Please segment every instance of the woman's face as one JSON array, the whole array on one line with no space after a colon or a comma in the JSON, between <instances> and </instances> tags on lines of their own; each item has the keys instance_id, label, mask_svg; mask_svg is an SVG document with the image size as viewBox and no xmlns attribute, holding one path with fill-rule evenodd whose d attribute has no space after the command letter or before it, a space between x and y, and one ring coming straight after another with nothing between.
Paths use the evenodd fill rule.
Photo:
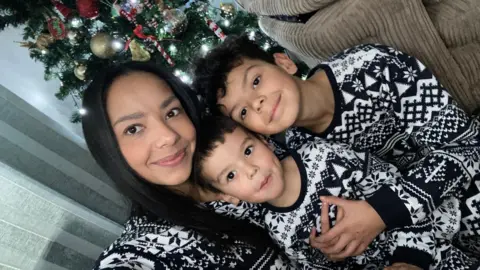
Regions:
<instances>
[{"instance_id":1,"label":"woman's face","mask_svg":"<svg viewBox=\"0 0 480 270\"><path fill-rule=\"evenodd\" d=\"M195 128L183 108L181 104L166 82L154 75L146 72L133 72L116 79L108 90L107 99L107 112L123 156L131 167L146 180L155 184L164 185L173 187L184 183L190 176L192 164L192 156L195 148L196 138Z\"/></svg>"}]
</instances>

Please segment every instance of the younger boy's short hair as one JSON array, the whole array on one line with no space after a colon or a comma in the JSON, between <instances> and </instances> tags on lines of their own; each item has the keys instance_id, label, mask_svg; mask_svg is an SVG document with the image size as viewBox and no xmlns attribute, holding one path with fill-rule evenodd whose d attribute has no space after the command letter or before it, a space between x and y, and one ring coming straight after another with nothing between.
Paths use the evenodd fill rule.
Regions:
<instances>
[{"instance_id":1,"label":"younger boy's short hair","mask_svg":"<svg viewBox=\"0 0 480 270\"><path fill-rule=\"evenodd\" d=\"M196 141L196 147L193 159L194 168L193 169L193 178L196 185L214 192L220 193L220 191L211 185L209 179L206 179L202 173L205 159L211 156L212 152L216 149L218 143L225 143L225 134L233 133L238 126L238 124L228 117L219 115L217 116L206 116L202 120Z\"/></svg>"},{"instance_id":2,"label":"younger boy's short hair","mask_svg":"<svg viewBox=\"0 0 480 270\"><path fill-rule=\"evenodd\" d=\"M249 39L245 34L241 36L230 36L221 44L210 51L205 57L197 59L195 63L193 88L205 99L206 106L212 114L218 114L217 101L219 95L219 91L225 91L228 74L236 67L242 64L243 59L261 60L273 64L275 63L273 55L265 51L254 42Z\"/></svg>"}]
</instances>

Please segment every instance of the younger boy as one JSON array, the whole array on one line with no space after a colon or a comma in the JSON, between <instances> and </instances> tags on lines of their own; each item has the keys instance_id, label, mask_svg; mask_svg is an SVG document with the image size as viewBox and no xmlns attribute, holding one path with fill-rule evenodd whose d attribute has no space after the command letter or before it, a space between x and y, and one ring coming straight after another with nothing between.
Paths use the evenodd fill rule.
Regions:
<instances>
[{"instance_id":1,"label":"younger boy","mask_svg":"<svg viewBox=\"0 0 480 270\"><path fill-rule=\"evenodd\" d=\"M441 205L445 198L456 197L464 201L463 210L462 229L459 234L464 246L469 247L473 254L480 254L480 246L475 238L480 238L480 210L477 203L480 197L480 126L478 121L472 119L457 104L428 68L417 59L387 46L367 44L356 46L334 56L311 71L306 81L291 75L297 71L296 65L283 54L270 55L245 37L229 39L197 62L194 87L204 98L211 111L218 111L253 131L266 135L286 132L287 145L293 149L301 146L304 140L313 136L321 137L333 142L346 143L357 149L366 150L395 165L401 170L403 179L400 190L387 183L372 196L367 198L369 216L382 217L376 221L365 220L361 227L368 227L373 235L386 228L391 229L417 224ZM335 234L331 232L324 236L323 242L342 235L358 237L350 240L354 243L369 241L371 237L351 231L347 233L337 230ZM348 216L340 222L350 224ZM354 230L351 226L342 227ZM476 176L476 182L470 184Z\"/></svg>"},{"instance_id":2,"label":"younger boy","mask_svg":"<svg viewBox=\"0 0 480 270\"><path fill-rule=\"evenodd\" d=\"M200 185L228 195L228 201L236 202L240 200L263 204L265 225L274 240L283 248L287 255L303 269L351 269L356 266L382 267L391 263L404 262L426 270L429 266L433 269L467 269L477 263L449 244L449 240L439 236L442 230L447 231L442 225L443 219L447 218L460 220L459 212L451 211L444 213L435 211L431 218L439 221L433 223L438 234L425 234L419 228L432 225L432 222L381 233L364 254L339 263L330 262L319 250L311 248L307 242L314 227L318 233L322 230L319 215L321 211L328 211L331 218L335 221L336 212L333 207L324 207L320 200L320 196L339 196L350 199L365 199L373 195L386 181L395 186L401 180L401 176L395 167L372 156L365 152L355 152L345 145L329 143L320 138L312 138L280 161L268 146L266 142L226 117L212 117L204 120L198 139L194 159L194 177ZM451 203L453 208L459 204L453 197ZM443 251L435 254L435 248ZM449 232L450 240L454 232Z\"/></svg>"}]
</instances>

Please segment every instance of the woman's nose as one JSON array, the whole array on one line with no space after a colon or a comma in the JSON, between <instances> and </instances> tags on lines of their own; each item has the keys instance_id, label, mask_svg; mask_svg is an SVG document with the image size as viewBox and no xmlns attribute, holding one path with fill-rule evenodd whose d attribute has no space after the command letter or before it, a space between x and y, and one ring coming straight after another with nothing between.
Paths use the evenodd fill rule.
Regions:
<instances>
[{"instance_id":1,"label":"woman's nose","mask_svg":"<svg viewBox=\"0 0 480 270\"><path fill-rule=\"evenodd\" d=\"M154 144L156 148L164 148L170 146L172 146L176 144L180 137L178 133L168 125L162 122L163 123L158 123L154 129L152 131L152 135L154 138Z\"/></svg>"}]
</instances>

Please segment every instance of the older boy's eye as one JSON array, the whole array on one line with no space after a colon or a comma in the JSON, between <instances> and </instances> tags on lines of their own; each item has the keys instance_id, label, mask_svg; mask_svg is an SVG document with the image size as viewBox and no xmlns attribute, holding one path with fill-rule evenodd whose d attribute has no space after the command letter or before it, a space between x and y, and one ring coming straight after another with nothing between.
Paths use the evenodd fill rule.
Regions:
<instances>
[{"instance_id":1,"label":"older boy's eye","mask_svg":"<svg viewBox=\"0 0 480 270\"><path fill-rule=\"evenodd\" d=\"M244 155L248 157L248 156L252 154L253 150L253 146L250 146L246 148L244 152Z\"/></svg>"},{"instance_id":2,"label":"older boy's eye","mask_svg":"<svg viewBox=\"0 0 480 270\"><path fill-rule=\"evenodd\" d=\"M230 172L227 174L227 182L229 182L233 180L236 174L236 172L234 171Z\"/></svg>"},{"instance_id":3,"label":"older boy's eye","mask_svg":"<svg viewBox=\"0 0 480 270\"><path fill-rule=\"evenodd\" d=\"M255 78L253 82L253 88L255 89L257 87L260 82L260 76L259 76L255 77Z\"/></svg>"},{"instance_id":4,"label":"older boy's eye","mask_svg":"<svg viewBox=\"0 0 480 270\"><path fill-rule=\"evenodd\" d=\"M247 113L247 109L245 108L243 108L240 113L240 119L243 120L246 118Z\"/></svg>"}]
</instances>

